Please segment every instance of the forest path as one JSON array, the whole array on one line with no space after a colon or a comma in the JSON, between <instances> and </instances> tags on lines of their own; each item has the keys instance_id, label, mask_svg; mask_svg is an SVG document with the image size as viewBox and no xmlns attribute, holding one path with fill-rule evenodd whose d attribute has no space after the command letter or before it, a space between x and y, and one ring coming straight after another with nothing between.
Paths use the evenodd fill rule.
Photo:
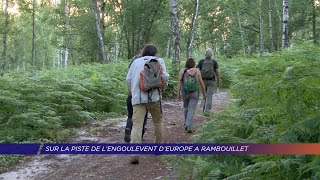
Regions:
<instances>
[{"instance_id":1,"label":"forest path","mask_svg":"<svg viewBox=\"0 0 320 180\"><path fill-rule=\"evenodd\" d=\"M39 180L69 180L73 179L82 180L86 179L95 180L115 180L119 179L123 180L166 179L178 179L178 173L170 166L161 160L161 156L149 155L141 155L139 165L130 165L130 155L83 155L79 154L71 155L62 155L38 155L30 157L30 159L18 165L8 172L0 174L0 180L30 179ZM77 134L67 142L74 143L124 143L123 139L124 135L124 129L126 121L126 117L120 117L99 121L95 121L79 129ZM182 102L178 102L172 99L162 101L163 111L164 143L188 143L192 142L192 136L196 135L196 130L191 134L186 133L183 126L183 112ZM213 96L213 111L218 111L223 109L229 104L230 100L227 91L221 91ZM149 118L147 126L147 130L143 139L144 143L153 143L153 124L151 119ZM198 112L194 117L193 124L194 129L205 123L206 119Z\"/></svg>"}]
</instances>

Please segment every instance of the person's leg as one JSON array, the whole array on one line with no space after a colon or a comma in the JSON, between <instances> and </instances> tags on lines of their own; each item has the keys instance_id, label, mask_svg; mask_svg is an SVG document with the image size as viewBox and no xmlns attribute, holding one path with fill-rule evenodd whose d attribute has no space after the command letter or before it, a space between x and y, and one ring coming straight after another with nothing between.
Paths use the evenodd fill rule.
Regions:
<instances>
[{"instance_id":1,"label":"person's leg","mask_svg":"<svg viewBox=\"0 0 320 180\"><path fill-rule=\"evenodd\" d=\"M184 127L186 127L186 121L188 112L188 108L185 108L184 111Z\"/></svg>"},{"instance_id":2,"label":"person's leg","mask_svg":"<svg viewBox=\"0 0 320 180\"><path fill-rule=\"evenodd\" d=\"M132 95L128 95L126 102L128 116L127 119L126 128L128 128L132 129L132 121L133 109L131 99L132 99Z\"/></svg>"},{"instance_id":3,"label":"person's leg","mask_svg":"<svg viewBox=\"0 0 320 180\"><path fill-rule=\"evenodd\" d=\"M189 92L188 94L183 92L182 94L183 100L184 114L184 126L186 129L186 122L188 111L189 97L190 99Z\"/></svg>"},{"instance_id":4,"label":"person's leg","mask_svg":"<svg viewBox=\"0 0 320 180\"><path fill-rule=\"evenodd\" d=\"M132 121L133 109L131 99L132 99L132 95L128 95L126 102L128 115L126 125L125 132L124 141L129 143L130 141L131 132L132 128Z\"/></svg>"},{"instance_id":5,"label":"person's leg","mask_svg":"<svg viewBox=\"0 0 320 180\"><path fill-rule=\"evenodd\" d=\"M144 135L146 130L146 126L148 117L148 111L147 111L144 118L143 128L142 133L142 138Z\"/></svg>"},{"instance_id":6,"label":"person's leg","mask_svg":"<svg viewBox=\"0 0 320 180\"><path fill-rule=\"evenodd\" d=\"M157 143L162 143L163 139L163 131L161 113L160 106L160 102L154 102L156 103L151 103L148 109L151 114L154 126L155 131L154 134L155 134L155 138L154 142Z\"/></svg>"},{"instance_id":7,"label":"person's leg","mask_svg":"<svg viewBox=\"0 0 320 180\"><path fill-rule=\"evenodd\" d=\"M197 105L199 97L199 91L195 91L197 92L190 93L190 97L188 105L188 110L187 115L186 122L185 126L187 131L189 132L187 133L191 133L192 132L191 127L192 129L192 124L193 118Z\"/></svg>"},{"instance_id":8,"label":"person's leg","mask_svg":"<svg viewBox=\"0 0 320 180\"><path fill-rule=\"evenodd\" d=\"M130 143L139 143L143 142L141 140L143 124L144 118L146 113L146 109L145 105L144 105L138 104L140 105L134 105L133 108L133 114L132 121L133 123L131 135L131 139Z\"/></svg>"},{"instance_id":9,"label":"person's leg","mask_svg":"<svg viewBox=\"0 0 320 180\"><path fill-rule=\"evenodd\" d=\"M138 104L140 105L134 105L133 108L133 112L132 121L133 123L131 135L131 139L130 143L140 143L142 142L141 138L142 134L143 123L145 114L146 114L146 109L145 105ZM132 155L131 157L131 161L129 161L133 164L135 164L139 163L139 156L137 155Z\"/></svg>"},{"instance_id":10,"label":"person's leg","mask_svg":"<svg viewBox=\"0 0 320 180\"><path fill-rule=\"evenodd\" d=\"M207 102L205 98L202 98L201 102L200 107L204 112L206 107L206 102ZM208 88L208 85L207 80L203 80L205 86L205 90L207 94L208 92L207 93Z\"/></svg>"},{"instance_id":11,"label":"person's leg","mask_svg":"<svg viewBox=\"0 0 320 180\"><path fill-rule=\"evenodd\" d=\"M206 90L207 94L207 97L205 111L207 111L211 110L212 106L212 100L214 88L214 82L210 80L210 81L207 82L207 92Z\"/></svg>"}]
</instances>

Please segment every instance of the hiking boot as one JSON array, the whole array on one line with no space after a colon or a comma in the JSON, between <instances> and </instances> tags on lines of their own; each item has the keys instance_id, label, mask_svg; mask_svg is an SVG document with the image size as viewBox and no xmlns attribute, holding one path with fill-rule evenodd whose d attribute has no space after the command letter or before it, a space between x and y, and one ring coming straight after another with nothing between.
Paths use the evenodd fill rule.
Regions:
<instances>
[{"instance_id":1,"label":"hiking boot","mask_svg":"<svg viewBox=\"0 0 320 180\"><path fill-rule=\"evenodd\" d=\"M130 142L131 138L131 129L130 128L126 128L125 131L124 141L128 143Z\"/></svg>"},{"instance_id":2,"label":"hiking boot","mask_svg":"<svg viewBox=\"0 0 320 180\"><path fill-rule=\"evenodd\" d=\"M130 162L132 164L139 164L139 156L132 156Z\"/></svg>"}]
</instances>

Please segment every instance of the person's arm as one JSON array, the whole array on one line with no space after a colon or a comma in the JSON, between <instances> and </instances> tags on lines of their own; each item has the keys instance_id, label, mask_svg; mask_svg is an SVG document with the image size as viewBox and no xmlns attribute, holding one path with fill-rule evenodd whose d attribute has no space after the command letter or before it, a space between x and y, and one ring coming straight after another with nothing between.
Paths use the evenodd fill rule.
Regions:
<instances>
[{"instance_id":1,"label":"person's arm","mask_svg":"<svg viewBox=\"0 0 320 180\"><path fill-rule=\"evenodd\" d=\"M217 62L214 63L216 63L215 70L216 77L216 81L218 88L220 85L221 79L220 78L220 74L219 67Z\"/></svg>"},{"instance_id":2,"label":"person's arm","mask_svg":"<svg viewBox=\"0 0 320 180\"><path fill-rule=\"evenodd\" d=\"M205 99L206 99L206 95L207 97L206 92L204 82L203 82L200 70L196 70L198 71L198 77L200 84L201 90L202 88L202 93Z\"/></svg>"},{"instance_id":3,"label":"person's arm","mask_svg":"<svg viewBox=\"0 0 320 180\"><path fill-rule=\"evenodd\" d=\"M216 80L217 86L220 86L220 74L219 69L216 69L215 74L216 72Z\"/></svg>"},{"instance_id":4,"label":"person's arm","mask_svg":"<svg viewBox=\"0 0 320 180\"><path fill-rule=\"evenodd\" d=\"M177 96L177 100L180 101L181 99L181 93L182 81L183 71L185 70L180 70L179 74L177 87L178 91Z\"/></svg>"},{"instance_id":5,"label":"person's arm","mask_svg":"<svg viewBox=\"0 0 320 180\"><path fill-rule=\"evenodd\" d=\"M128 87L129 93L131 93L131 85L132 77L133 69L131 65L130 67L127 74L126 79L126 83Z\"/></svg>"}]
</instances>

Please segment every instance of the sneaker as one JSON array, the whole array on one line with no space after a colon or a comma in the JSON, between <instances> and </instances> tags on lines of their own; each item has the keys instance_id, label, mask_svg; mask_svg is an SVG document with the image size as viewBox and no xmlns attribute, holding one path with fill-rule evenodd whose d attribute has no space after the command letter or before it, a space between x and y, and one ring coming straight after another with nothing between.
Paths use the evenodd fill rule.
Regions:
<instances>
[{"instance_id":1,"label":"sneaker","mask_svg":"<svg viewBox=\"0 0 320 180\"><path fill-rule=\"evenodd\" d=\"M192 133L192 131L191 127L187 127L184 129L188 132L186 133Z\"/></svg>"},{"instance_id":2,"label":"sneaker","mask_svg":"<svg viewBox=\"0 0 320 180\"><path fill-rule=\"evenodd\" d=\"M130 142L131 138L131 129L130 128L126 128L125 131L124 141L128 143Z\"/></svg>"},{"instance_id":3,"label":"sneaker","mask_svg":"<svg viewBox=\"0 0 320 180\"><path fill-rule=\"evenodd\" d=\"M130 162L132 164L139 164L139 156L132 156Z\"/></svg>"}]
</instances>

